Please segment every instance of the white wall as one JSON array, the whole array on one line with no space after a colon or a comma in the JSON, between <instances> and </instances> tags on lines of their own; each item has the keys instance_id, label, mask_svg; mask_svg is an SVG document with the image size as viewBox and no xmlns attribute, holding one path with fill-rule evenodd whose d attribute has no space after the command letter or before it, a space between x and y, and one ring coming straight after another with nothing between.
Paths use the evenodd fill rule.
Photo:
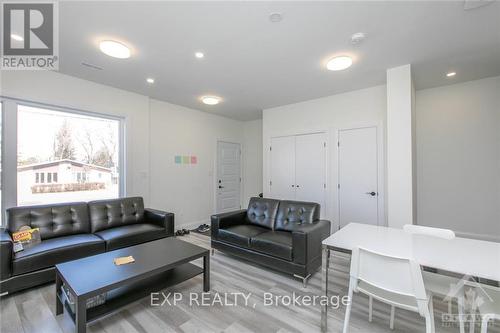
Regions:
<instances>
[{"instance_id":1,"label":"white wall","mask_svg":"<svg viewBox=\"0 0 500 333\"><path fill-rule=\"evenodd\" d=\"M152 100L148 97L54 72L44 71L2 71L0 81L0 96L103 114L118 116L125 118L126 148L126 194L143 196L147 206L174 212L176 220L176 228L208 222L210 216L214 211L215 200L214 183L216 144L218 139L242 143L243 150L242 168L243 172L242 205L246 205L247 197L261 191L262 177L261 168L262 144L262 125L260 121L242 122L163 102ZM174 165L174 155L197 155L199 164L191 166ZM6 180L13 180L11 186L15 186L15 176L5 175ZM11 173L17 172L14 160Z\"/></svg>"},{"instance_id":2,"label":"white wall","mask_svg":"<svg viewBox=\"0 0 500 333\"><path fill-rule=\"evenodd\" d=\"M336 154L337 129L378 124L384 127L386 108L386 87L379 86L300 103L264 110L263 121L241 122L153 100L147 97L57 73L45 71L1 71L0 95L20 99L124 117L126 121L126 141L127 195L142 195L149 206L176 212L176 225L206 222L213 211L214 195L212 178L215 166L215 142L219 138L243 143L243 185L242 206L246 206L248 198L262 191L269 193L267 170L268 148L271 136L296 134L319 130L329 132L328 215L332 221L337 222ZM416 91L417 154L417 223L454 229L460 233L488 239L500 239L500 77L496 77L437 88ZM172 159L175 154L193 154L199 157L199 167L195 169L176 169Z\"/></svg>"},{"instance_id":3,"label":"white wall","mask_svg":"<svg viewBox=\"0 0 500 333\"><path fill-rule=\"evenodd\" d=\"M416 195L407 202L416 208L417 224L454 229L459 235L500 241L500 76L453 85L417 91L409 93L410 104L415 103L414 121L408 123L407 133L411 133L411 126L415 126L413 137L409 137L407 146L415 146L412 159L410 147L406 151L409 163L407 169L410 180L416 181ZM263 184L264 194L269 195L268 163L270 138L274 136L289 135L317 131L327 131L330 140L327 207L329 219L338 222L337 192L334 187L337 183L337 151L335 147L336 133L339 128L354 127L377 123L384 126L387 107L387 98L385 85L269 109L263 111ZM382 134L382 150L386 145ZM385 168L383 155L381 168Z\"/></svg>"},{"instance_id":4,"label":"white wall","mask_svg":"<svg viewBox=\"0 0 500 333\"><path fill-rule=\"evenodd\" d=\"M459 233L479 238L500 240L500 76L470 82L417 91L416 95L417 145L417 187L418 191L417 210L418 224L454 229Z\"/></svg>"},{"instance_id":5,"label":"white wall","mask_svg":"<svg viewBox=\"0 0 500 333\"><path fill-rule=\"evenodd\" d=\"M383 172L384 168L383 146L384 138L383 128L385 123L386 107L386 86L377 86L371 88L359 90L304 102L263 110L263 187L265 196L269 194L269 146L271 137L318 131L325 131L328 135L328 148L327 198L326 217L336 225L338 221L337 170L337 133L338 129L352 128L376 125L379 127L380 163L379 167L381 176L379 187L379 191L384 192ZM384 193L380 193L381 211L383 216L383 209ZM382 223L385 223L385 219L382 215Z\"/></svg>"},{"instance_id":6,"label":"white wall","mask_svg":"<svg viewBox=\"0 0 500 333\"><path fill-rule=\"evenodd\" d=\"M245 122L244 127L243 163L244 167L243 173L244 185L242 206L247 208L249 199L254 196L258 196L258 194L263 192L262 183L262 173L263 169L262 156L263 143L262 136L262 119Z\"/></svg>"},{"instance_id":7,"label":"white wall","mask_svg":"<svg viewBox=\"0 0 500 333\"><path fill-rule=\"evenodd\" d=\"M151 205L156 208L172 211L175 215L177 227L188 224L198 225L209 221L210 215L214 213L215 201L216 171L216 156L217 140L240 143L244 146L244 126L242 122L163 102L151 100L150 107L151 114L150 125ZM196 165L180 165L174 163L174 155L197 155L198 161Z\"/></svg>"},{"instance_id":8,"label":"white wall","mask_svg":"<svg viewBox=\"0 0 500 333\"><path fill-rule=\"evenodd\" d=\"M387 221L389 227L401 228L406 224L413 224L415 220L415 210L414 206L416 193L414 171L414 162L413 158L415 130L414 121L414 90L412 80L411 65L398 66L387 70L387 150L387 197Z\"/></svg>"}]
</instances>

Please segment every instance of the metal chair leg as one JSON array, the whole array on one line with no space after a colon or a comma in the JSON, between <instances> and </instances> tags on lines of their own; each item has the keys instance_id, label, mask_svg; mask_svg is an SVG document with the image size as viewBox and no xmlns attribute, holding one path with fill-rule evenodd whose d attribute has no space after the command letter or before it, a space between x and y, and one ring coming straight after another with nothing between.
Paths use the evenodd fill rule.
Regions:
<instances>
[{"instance_id":1,"label":"metal chair leg","mask_svg":"<svg viewBox=\"0 0 500 333\"><path fill-rule=\"evenodd\" d=\"M368 321L371 322L372 322L373 306L373 297L371 296L369 296L369 312Z\"/></svg>"},{"instance_id":2,"label":"metal chair leg","mask_svg":"<svg viewBox=\"0 0 500 333\"><path fill-rule=\"evenodd\" d=\"M460 333L465 333L464 316L464 297L465 296L461 295L457 298L458 309L459 321L459 329Z\"/></svg>"},{"instance_id":3,"label":"metal chair leg","mask_svg":"<svg viewBox=\"0 0 500 333\"><path fill-rule=\"evenodd\" d=\"M433 294L431 293L429 293L429 308L431 323L432 328L432 332L435 332L435 322L434 313L433 298Z\"/></svg>"},{"instance_id":4,"label":"metal chair leg","mask_svg":"<svg viewBox=\"0 0 500 333\"><path fill-rule=\"evenodd\" d=\"M391 305L390 320L390 329L393 330L394 328L395 311L395 306Z\"/></svg>"}]
</instances>

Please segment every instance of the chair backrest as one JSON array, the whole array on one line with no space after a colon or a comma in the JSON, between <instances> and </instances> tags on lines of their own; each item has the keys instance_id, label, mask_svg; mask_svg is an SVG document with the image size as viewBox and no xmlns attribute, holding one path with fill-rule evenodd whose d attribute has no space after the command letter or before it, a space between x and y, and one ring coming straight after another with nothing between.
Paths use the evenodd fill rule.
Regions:
<instances>
[{"instance_id":1,"label":"chair backrest","mask_svg":"<svg viewBox=\"0 0 500 333\"><path fill-rule=\"evenodd\" d=\"M448 229L444 229L424 226L414 225L410 224L406 224L403 228L404 231L413 234L418 234L436 237L446 239L454 239L455 235L454 231Z\"/></svg>"},{"instance_id":2,"label":"chair backrest","mask_svg":"<svg viewBox=\"0 0 500 333\"><path fill-rule=\"evenodd\" d=\"M419 311L423 311L420 307L419 301L425 301L427 298L420 266L414 261L408 258L402 258L386 255L362 248L354 248L352 252L350 273L351 279L356 281L355 288L357 288L357 282L362 281L386 292L413 297L415 298L415 306L419 306Z\"/></svg>"}]
</instances>

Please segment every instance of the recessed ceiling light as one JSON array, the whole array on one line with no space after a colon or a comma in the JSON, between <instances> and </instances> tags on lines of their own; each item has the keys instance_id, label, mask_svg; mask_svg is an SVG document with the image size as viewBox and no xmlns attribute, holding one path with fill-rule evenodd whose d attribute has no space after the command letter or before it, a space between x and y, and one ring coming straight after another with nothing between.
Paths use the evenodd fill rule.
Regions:
<instances>
[{"instance_id":1,"label":"recessed ceiling light","mask_svg":"<svg viewBox=\"0 0 500 333\"><path fill-rule=\"evenodd\" d=\"M214 96L203 96L201 99L202 102L207 105L217 105L220 101L221 100L220 97Z\"/></svg>"},{"instance_id":2,"label":"recessed ceiling light","mask_svg":"<svg viewBox=\"0 0 500 333\"><path fill-rule=\"evenodd\" d=\"M338 71L343 70L349 68L352 64L352 60L350 57L346 56L338 56L328 61L327 66L327 70Z\"/></svg>"},{"instance_id":3,"label":"recessed ceiling light","mask_svg":"<svg viewBox=\"0 0 500 333\"><path fill-rule=\"evenodd\" d=\"M200 59L204 57L204 53L200 52L196 52L195 55L195 57Z\"/></svg>"},{"instance_id":4,"label":"recessed ceiling light","mask_svg":"<svg viewBox=\"0 0 500 333\"><path fill-rule=\"evenodd\" d=\"M283 18L281 13L276 12L269 14L269 20L274 23L276 23L282 21Z\"/></svg>"},{"instance_id":5,"label":"recessed ceiling light","mask_svg":"<svg viewBox=\"0 0 500 333\"><path fill-rule=\"evenodd\" d=\"M25 39L19 35L15 34L11 34L11 38L17 41L22 41Z\"/></svg>"},{"instance_id":6,"label":"recessed ceiling light","mask_svg":"<svg viewBox=\"0 0 500 333\"><path fill-rule=\"evenodd\" d=\"M450 72L445 75L448 77L452 77L456 75L456 72Z\"/></svg>"},{"instance_id":7,"label":"recessed ceiling light","mask_svg":"<svg viewBox=\"0 0 500 333\"><path fill-rule=\"evenodd\" d=\"M152 84L155 82L154 78L148 78L146 79L147 83Z\"/></svg>"},{"instance_id":8,"label":"recessed ceiling light","mask_svg":"<svg viewBox=\"0 0 500 333\"><path fill-rule=\"evenodd\" d=\"M105 54L112 57L123 59L129 58L131 54L130 49L122 43L110 40L104 40L106 41L101 41L99 44L100 50Z\"/></svg>"}]
</instances>

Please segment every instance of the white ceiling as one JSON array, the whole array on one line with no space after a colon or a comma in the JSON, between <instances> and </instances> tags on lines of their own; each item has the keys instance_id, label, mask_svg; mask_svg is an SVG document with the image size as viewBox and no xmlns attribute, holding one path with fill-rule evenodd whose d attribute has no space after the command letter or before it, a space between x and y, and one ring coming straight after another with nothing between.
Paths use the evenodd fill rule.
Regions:
<instances>
[{"instance_id":1,"label":"white ceiling","mask_svg":"<svg viewBox=\"0 0 500 333\"><path fill-rule=\"evenodd\" d=\"M79 2L60 2L60 71L67 74L150 96L157 99L241 120L260 119L262 109L321 97L385 83L386 68L412 63L416 88L420 89L486 77L500 75L500 3L496 2L484 7L469 11L463 11L463 1L415 2L183 2L111 1ZM111 58L99 52L97 45L100 39L112 39L124 42L132 48L132 57L125 60ZM325 71L325 60L337 54L346 54L354 57L355 63L350 69L340 72ZM206 106L200 103L199 96L213 94L223 97L223 103L216 106ZM369 36L361 45L352 46L349 37L356 32L365 32ZM268 16L274 12L280 12L284 19L278 23L271 23ZM82 66L82 61L104 68L100 71ZM445 78L445 73L451 70L458 72L454 79ZM194 51L203 51L206 57L201 60L194 57ZM146 77L154 77L156 81L153 86L146 83Z\"/></svg>"}]
</instances>

